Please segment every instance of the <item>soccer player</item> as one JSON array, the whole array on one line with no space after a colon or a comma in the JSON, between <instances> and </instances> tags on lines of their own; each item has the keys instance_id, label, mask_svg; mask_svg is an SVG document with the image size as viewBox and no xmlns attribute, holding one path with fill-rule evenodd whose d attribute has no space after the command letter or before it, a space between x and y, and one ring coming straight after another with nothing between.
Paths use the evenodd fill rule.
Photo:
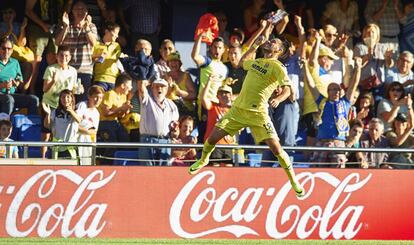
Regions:
<instances>
[{"instance_id":1,"label":"soccer player","mask_svg":"<svg viewBox=\"0 0 414 245\"><path fill-rule=\"evenodd\" d=\"M288 98L291 92L290 83L286 70L282 64L277 60L279 56L285 52L285 48L281 40L276 38L268 41L264 36L260 36L251 47L244 55L241 60L243 68L248 71L243 84L242 90L231 108L215 126L211 134L204 144L201 158L192 165L188 170L190 174L196 174L200 169L208 164L210 156L214 149L217 142L227 135L233 135L241 129L245 127L250 127L256 142L265 142L270 148L273 153L278 159L281 166L285 169L293 189L298 197L304 196L305 192L304 188L298 183L289 156L283 149L280 143L276 132L268 114L268 101L275 88L282 87L282 92L280 97L274 102L276 105ZM255 52L259 45L262 49L265 57L254 60L247 60L251 53Z\"/></svg>"}]
</instances>

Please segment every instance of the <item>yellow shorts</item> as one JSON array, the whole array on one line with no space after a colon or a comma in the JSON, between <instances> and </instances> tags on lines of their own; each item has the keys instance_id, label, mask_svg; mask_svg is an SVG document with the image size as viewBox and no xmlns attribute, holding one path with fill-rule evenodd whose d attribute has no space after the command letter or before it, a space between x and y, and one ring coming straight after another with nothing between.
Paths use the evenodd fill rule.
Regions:
<instances>
[{"instance_id":1,"label":"yellow shorts","mask_svg":"<svg viewBox=\"0 0 414 245\"><path fill-rule=\"evenodd\" d=\"M255 112L235 107L232 107L216 124L215 126L227 132L232 136L236 133L242 128L249 127L251 130L256 143L259 143L267 139L274 138L278 140L278 136L271 120L267 113Z\"/></svg>"}]
</instances>

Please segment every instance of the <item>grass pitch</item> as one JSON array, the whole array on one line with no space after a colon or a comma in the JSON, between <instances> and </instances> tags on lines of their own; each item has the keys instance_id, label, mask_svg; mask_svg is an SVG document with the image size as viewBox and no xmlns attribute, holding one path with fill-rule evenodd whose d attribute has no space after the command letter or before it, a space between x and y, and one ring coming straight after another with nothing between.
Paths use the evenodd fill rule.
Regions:
<instances>
[{"instance_id":1,"label":"grass pitch","mask_svg":"<svg viewBox=\"0 0 414 245\"><path fill-rule=\"evenodd\" d=\"M324 244L333 245L337 244L340 245L386 245L409 244L414 244L414 241L406 241L362 240L339 240L341 241L333 240L260 240L238 240L198 239L97 239L55 238L49 238L45 239L37 238L0 238L0 244L74 244L146 244L162 244L169 245L188 244L195 245L200 244L207 245L205 244L224 245L234 244L241 245L269 244L280 245L326 245Z\"/></svg>"}]
</instances>

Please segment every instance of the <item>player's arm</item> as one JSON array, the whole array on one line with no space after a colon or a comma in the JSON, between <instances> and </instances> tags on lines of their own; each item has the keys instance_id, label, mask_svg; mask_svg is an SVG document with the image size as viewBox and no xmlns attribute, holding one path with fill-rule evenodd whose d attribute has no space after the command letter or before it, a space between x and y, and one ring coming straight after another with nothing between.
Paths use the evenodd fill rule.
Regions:
<instances>
[{"instance_id":1,"label":"player's arm","mask_svg":"<svg viewBox=\"0 0 414 245\"><path fill-rule=\"evenodd\" d=\"M257 49L267 40L265 36L264 35L260 35L255 41L251 47L244 53L240 60L239 64L243 67L243 62L249 60L250 60L255 56L251 56L256 53Z\"/></svg>"},{"instance_id":2,"label":"player's arm","mask_svg":"<svg viewBox=\"0 0 414 245\"><path fill-rule=\"evenodd\" d=\"M281 103L287 99L291 94L291 86L287 85L283 85L285 86L282 86L282 90L280 94L279 94L274 98L270 100L270 105L274 108L275 108Z\"/></svg>"}]
</instances>

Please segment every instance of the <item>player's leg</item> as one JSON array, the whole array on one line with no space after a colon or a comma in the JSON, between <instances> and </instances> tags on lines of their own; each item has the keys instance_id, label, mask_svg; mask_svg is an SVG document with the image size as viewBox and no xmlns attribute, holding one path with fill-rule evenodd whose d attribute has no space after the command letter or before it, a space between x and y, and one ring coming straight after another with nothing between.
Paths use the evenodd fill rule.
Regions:
<instances>
[{"instance_id":1,"label":"player's leg","mask_svg":"<svg viewBox=\"0 0 414 245\"><path fill-rule=\"evenodd\" d=\"M200 169L208 164L210 155L214 150L215 146L219 140L223 138L229 134L224 130L220 128L216 127L214 127L212 132L208 138L205 142L202 150L202 154L199 160L198 160L192 165L190 167L188 171L191 174L196 174Z\"/></svg>"},{"instance_id":2,"label":"player's leg","mask_svg":"<svg viewBox=\"0 0 414 245\"><path fill-rule=\"evenodd\" d=\"M269 147L273 153L278 159L279 163L284 169L295 192L298 197L302 197L305 193L305 192L304 188L300 185L296 178L292 163L291 163L289 155L284 150L281 145L278 139L272 138L270 138L263 141L269 146Z\"/></svg>"}]
</instances>

